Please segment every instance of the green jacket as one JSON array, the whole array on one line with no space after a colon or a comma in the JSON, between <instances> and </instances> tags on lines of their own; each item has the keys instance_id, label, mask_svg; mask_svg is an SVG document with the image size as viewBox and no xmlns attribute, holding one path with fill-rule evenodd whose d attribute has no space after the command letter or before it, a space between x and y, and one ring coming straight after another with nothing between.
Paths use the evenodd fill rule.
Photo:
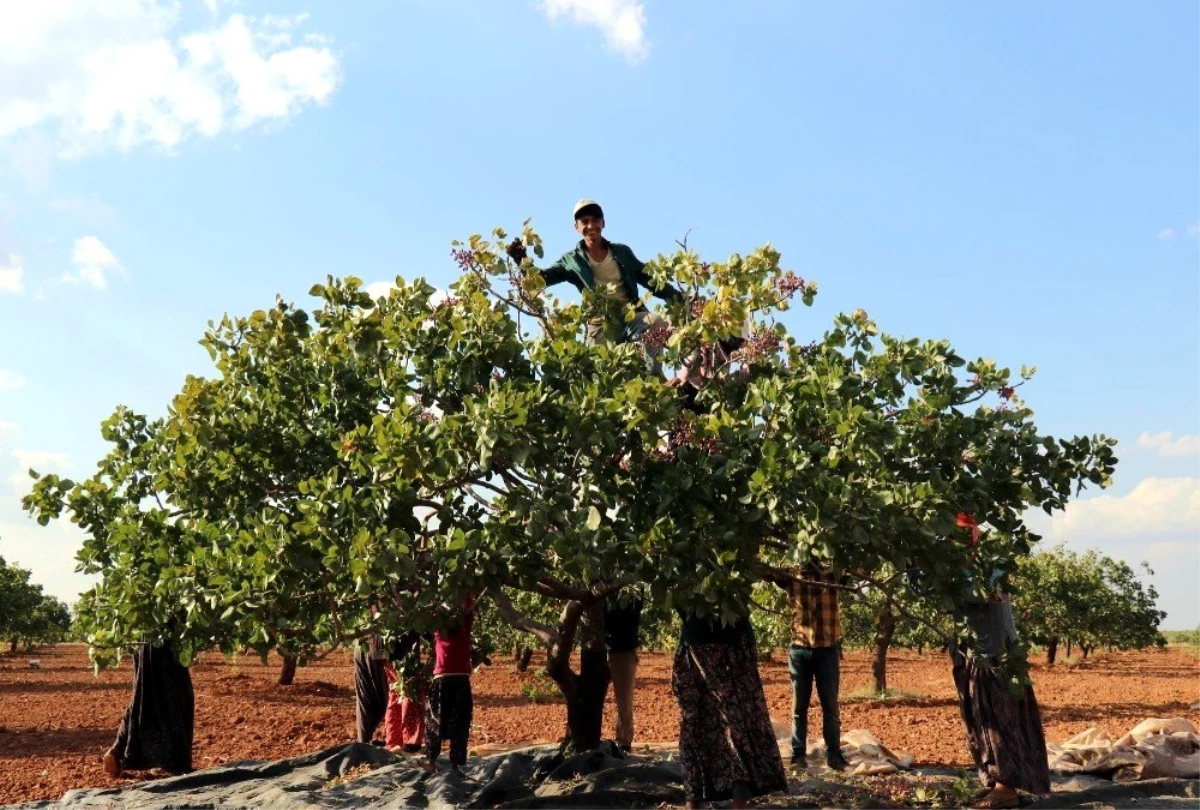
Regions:
<instances>
[{"instance_id":1,"label":"green jacket","mask_svg":"<svg viewBox=\"0 0 1200 810\"><path fill-rule=\"evenodd\" d=\"M639 298L638 285L647 288L656 296L667 302L681 297L681 293L668 283L659 288L655 286L644 269L645 265L637 258L629 247L623 244L608 242L609 247L620 270L623 285L630 301L635 303ZM585 243L582 239L574 249L566 253L547 269L540 271L547 287L567 280L579 290L594 290L595 282L593 272L586 253Z\"/></svg>"}]
</instances>

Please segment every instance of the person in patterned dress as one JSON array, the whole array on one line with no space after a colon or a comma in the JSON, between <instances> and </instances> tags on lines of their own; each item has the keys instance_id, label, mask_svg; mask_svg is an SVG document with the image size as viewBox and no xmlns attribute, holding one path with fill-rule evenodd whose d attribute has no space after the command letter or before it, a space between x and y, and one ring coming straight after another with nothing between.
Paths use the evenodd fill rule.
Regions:
<instances>
[{"instance_id":1,"label":"person in patterned dress","mask_svg":"<svg viewBox=\"0 0 1200 810\"><path fill-rule=\"evenodd\" d=\"M951 647L952 673L958 695L959 708L970 752L985 794L972 806L991 809L1020 807L1019 789L1041 797L1050 794L1050 779L1043 724L1032 684L1025 683L1017 693L1011 692L1003 670L1002 659L1018 641L1011 603L1007 594L997 592L987 601L970 600L960 606L960 616L971 629L971 640L958 639ZM979 546L980 530L973 515L960 513L957 519L958 528L970 532L966 544L973 550Z\"/></svg>"},{"instance_id":2,"label":"person in patterned dress","mask_svg":"<svg viewBox=\"0 0 1200 810\"><path fill-rule=\"evenodd\" d=\"M683 626L673 665L672 687L681 711L679 749L684 773L688 808L698 807L700 803L732 799L734 808L747 806L750 798L788 789L786 776L772 725L758 668L754 632L746 616L727 626L717 621L681 613Z\"/></svg>"}]
</instances>

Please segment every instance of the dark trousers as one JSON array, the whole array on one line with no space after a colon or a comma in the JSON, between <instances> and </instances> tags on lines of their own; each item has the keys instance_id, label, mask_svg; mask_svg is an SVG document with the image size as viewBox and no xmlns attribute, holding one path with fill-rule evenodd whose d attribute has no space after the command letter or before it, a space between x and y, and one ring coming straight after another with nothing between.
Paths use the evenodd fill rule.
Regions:
<instances>
[{"instance_id":1,"label":"dark trousers","mask_svg":"<svg viewBox=\"0 0 1200 810\"><path fill-rule=\"evenodd\" d=\"M388 701L388 691L389 687L383 661L372 659L367 649L356 648L354 654L356 709L356 726L358 741L362 743L371 743L376 730L384 719Z\"/></svg>"},{"instance_id":2,"label":"dark trousers","mask_svg":"<svg viewBox=\"0 0 1200 810\"><path fill-rule=\"evenodd\" d=\"M804 647L792 645L789 654L789 671L793 692L793 720L791 741L793 758L806 756L807 716L811 700L812 686L815 681L823 716L823 736L829 756L840 752L840 722L838 706L838 693L840 673L839 652L838 647Z\"/></svg>"},{"instance_id":3,"label":"dark trousers","mask_svg":"<svg viewBox=\"0 0 1200 810\"><path fill-rule=\"evenodd\" d=\"M450 744L449 757L451 764L460 766L466 763L468 738L473 714L473 701L469 675L450 675L434 678L428 692L426 723L426 750L429 760L435 762L441 754L443 741L448 740Z\"/></svg>"}]
</instances>

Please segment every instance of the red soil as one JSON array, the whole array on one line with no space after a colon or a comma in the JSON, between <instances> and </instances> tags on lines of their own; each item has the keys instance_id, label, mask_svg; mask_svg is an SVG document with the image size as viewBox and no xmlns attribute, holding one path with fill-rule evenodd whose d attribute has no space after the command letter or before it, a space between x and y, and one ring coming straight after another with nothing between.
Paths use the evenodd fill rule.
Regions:
<instances>
[{"instance_id":1,"label":"red soil","mask_svg":"<svg viewBox=\"0 0 1200 810\"><path fill-rule=\"evenodd\" d=\"M120 784L103 773L100 758L111 742L132 690L129 664L93 677L83 646L62 645L32 654L0 654L0 803L59 798L67 789ZM265 666L253 657L227 661L217 654L204 655L192 669L196 700L194 763L198 769L241 759L274 760L354 740L353 673L349 653L338 652L299 671L293 687L276 687L281 662L274 658ZM1049 741L1058 741L1094 725L1116 736L1146 717L1182 716L1200 724L1200 712L1188 707L1200 698L1200 661L1194 651L1170 650L1095 655L1095 661L1049 668L1037 660L1032 673ZM899 651L890 659L889 686L917 697L881 704L847 697L871 685L867 653L851 650L842 664L843 729L868 728L894 751L912 753L920 764L966 765L968 760L946 657ZM505 662L482 670L473 679L476 706L471 745L483 746L555 740L563 730L566 709L560 701L532 704L520 689L534 674L518 674ZM678 736L678 713L670 691L670 656L644 653L639 673L635 710L636 742L670 742ZM785 658L778 654L761 668L773 720L781 730L790 725L790 690ZM819 739L820 712L815 706L809 715L810 739ZM40 659L40 669L28 668L30 658ZM607 733L611 734L612 715L609 711ZM140 779L158 774L132 774Z\"/></svg>"}]
</instances>

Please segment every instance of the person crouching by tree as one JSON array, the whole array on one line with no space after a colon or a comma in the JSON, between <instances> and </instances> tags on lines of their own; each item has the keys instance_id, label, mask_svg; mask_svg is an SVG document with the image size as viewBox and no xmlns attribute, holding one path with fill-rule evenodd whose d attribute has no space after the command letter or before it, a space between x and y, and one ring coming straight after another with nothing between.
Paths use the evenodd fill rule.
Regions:
<instances>
[{"instance_id":1,"label":"person crouching by tree","mask_svg":"<svg viewBox=\"0 0 1200 810\"><path fill-rule=\"evenodd\" d=\"M1019 789L1041 797L1050 794L1050 779L1043 725L1032 685L1026 680L1016 692L1011 691L1004 665L1020 654L1011 603L1006 593L995 592L987 601L970 600L961 606L960 613L973 638L967 644L960 638L951 647L952 671L968 745L982 786L987 791L974 806L980 808L1014 808L1020 806ZM969 530L971 548L978 547L980 532L973 516L960 512L957 522L960 529Z\"/></svg>"},{"instance_id":2,"label":"person crouching by tree","mask_svg":"<svg viewBox=\"0 0 1200 810\"><path fill-rule=\"evenodd\" d=\"M632 595L613 594L606 600L604 609L605 637L614 698L617 714L615 733L616 746L624 753L630 753L634 732L634 714L633 709L636 675L639 661L640 631L640 617L643 606L643 599L640 591Z\"/></svg>"},{"instance_id":3,"label":"person crouching by tree","mask_svg":"<svg viewBox=\"0 0 1200 810\"><path fill-rule=\"evenodd\" d=\"M828 572L814 564L784 571L774 569L767 574L768 578L787 592L792 614L791 632L792 638L789 654L789 674L792 687L793 720L791 738L791 766L796 769L807 768L807 720L814 680L822 713L822 729L828 767L837 771L845 770L848 764L841 752L838 697L840 676L840 655L841 631L838 592L840 582Z\"/></svg>"},{"instance_id":4,"label":"person crouching by tree","mask_svg":"<svg viewBox=\"0 0 1200 810\"><path fill-rule=\"evenodd\" d=\"M449 628L434 633L435 666L427 697L426 726L426 771L434 773L445 740L450 742L449 755L452 773L461 775L461 768L466 762L468 740L473 712L473 700L470 681L472 666L471 632L474 616L474 600L467 598L464 602L458 621Z\"/></svg>"},{"instance_id":5,"label":"person crouching by tree","mask_svg":"<svg viewBox=\"0 0 1200 810\"><path fill-rule=\"evenodd\" d=\"M623 317L593 318L588 325L586 337L590 344L607 342L624 343L633 340L660 321L657 316L639 305L639 286L650 290L652 294L666 301L678 300L683 295L670 284L656 285L645 271L645 266L627 245L611 242L604 237L605 218L601 206L593 200L580 199L573 208L575 228L582 238L574 249L566 253L547 269L539 271L547 287L566 281L580 290L600 294L616 305L620 315L624 314L624 305L635 304L638 308L633 321L626 325ZM507 254L519 264L527 258L527 251L519 238L506 247Z\"/></svg>"},{"instance_id":6,"label":"person crouching by tree","mask_svg":"<svg viewBox=\"0 0 1200 810\"><path fill-rule=\"evenodd\" d=\"M747 807L751 798L787 789L787 781L758 669L754 632L748 617L741 617L731 625L722 625L719 620L681 612L682 630L672 669L672 688L681 711L679 744L680 762L684 771L687 807L696 808L701 803L733 799L733 808Z\"/></svg>"}]
</instances>

